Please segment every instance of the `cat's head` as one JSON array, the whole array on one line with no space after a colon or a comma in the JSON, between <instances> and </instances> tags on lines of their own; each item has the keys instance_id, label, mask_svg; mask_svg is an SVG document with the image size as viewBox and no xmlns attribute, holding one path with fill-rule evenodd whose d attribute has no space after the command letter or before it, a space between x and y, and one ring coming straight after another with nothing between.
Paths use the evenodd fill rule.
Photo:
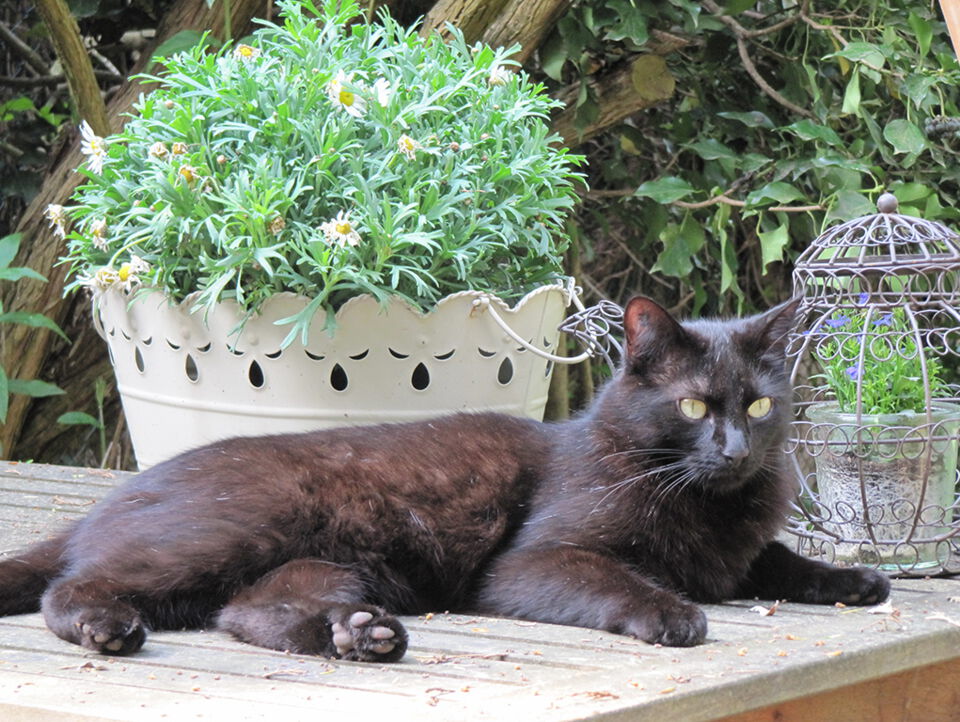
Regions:
<instances>
[{"instance_id":1,"label":"cat's head","mask_svg":"<svg viewBox=\"0 0 960 722\"><path fill-rule=\"evenodd\" d=\"M600 403L614 403L621 431L640 447L646 447L674 470L674 475L707 490L726 492L740 487L761 469L772 464L782 442L791 417L791 394L785 359L786 342L799 301L791 300L765 313L745 319L721 321L709 320L680 322L656 302L639 296L629 301L624 312L624 364Z\"/></svg>"}]
</instances>

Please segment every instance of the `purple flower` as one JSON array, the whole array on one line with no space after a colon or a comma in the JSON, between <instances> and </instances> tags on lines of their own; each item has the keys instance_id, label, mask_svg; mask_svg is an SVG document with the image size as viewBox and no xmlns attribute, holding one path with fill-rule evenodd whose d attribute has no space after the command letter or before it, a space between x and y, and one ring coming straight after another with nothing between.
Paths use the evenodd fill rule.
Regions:
<instances>
[{"instance_id":1,"label":"purple flower","mask_svg":"<svg viewBox=\"0 0 960 722\"><path fill-rule=\"evenodd\" d=\"M860 378L861 372L861 368L859 364L848 367L845 371L846 374L851 381L856 381Z\"/></svg>"},{"instance_id":2,"label":"purple flower","mask_svg":"<svg viewBox=\"0 0 960 722\"><path fill-rule=\"evenodd\" d=\"M826 320L825 323L832 328L840 328L846 326L850 321L849 317L845 315L841 315L841 316L834 318Z\"/></svg>"},{"instance_id":3,"label":"purple flower","mask_svg":"<svg viewBox=\"0 0 960 722\"><path fill-rule=\"evenodd\" d=\"M888 312L873 321L873 326L891 326L893 322L893 314Z\"/></svg>"},{"instance_id":4,"label":"purple flower","mask_svg":"<svg viewBox=\"0 0 960 722\"><path fill-rule=\"evenodd\" d=\"M861 292L858 297L857 301L858 305L866 305L869 301L870 297L869 293L865 292Z\"/></svg>"}]
</instances>

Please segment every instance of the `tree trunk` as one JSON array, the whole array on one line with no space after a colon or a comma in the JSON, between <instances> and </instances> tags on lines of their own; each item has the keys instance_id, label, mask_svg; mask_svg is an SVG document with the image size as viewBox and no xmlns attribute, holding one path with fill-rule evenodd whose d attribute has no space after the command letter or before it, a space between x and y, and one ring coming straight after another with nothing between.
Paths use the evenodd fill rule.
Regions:
<instances>
[{"instance_id":1,"label":"tree trunk","mask_svg":"<svg viewBox=\"0 0 960 722\"><path fill-rule=\"evenodd\" d=\"M70 139L53 161L40 192L27 209L17 229L25 238L14 264L31 267L48 276L49 283L27 280L4 285L4 308L9 311L41 312L62 325L74 343L69 350L48 331L16 325L7 329L4 347L0 351L0 362L11 378L31 379L43 376L54 381L66 391L66 395L35 402L28 396L12 395L6 422L0 430L0 444L7 458L42 458L56 461L67 457L63 452L54 452L47 446L65 430L56 426L55 421L61 410L94 410L93 379L100 375L112 378L104 344L96 336L89 322L88 299L79 294L64 299L61 295L67 268L56 263L66 250L63 243L48 228L43 214L48 204L65 204L82 178L74 172L82 160L76 135L72 133ZM153 44L146 49L134 72L139 72L149 65L154 48L165 39L182 30L210 30L218 37L223 37L224 20L222 2L216 2L212 8L197 0L179 0L163 19ZM108 104L108 121L112 127L120 127L123 115L147 88L137 81L127 81ZM232 30L237 37L245 34L255 13L264 11L266 0L231 0ZM46 366L50 353L56 358L56 375ZM41 407L28 421L28 412L34 402ZM118 403L112 394L111 412Z\"/></svg>"}]
</instances>

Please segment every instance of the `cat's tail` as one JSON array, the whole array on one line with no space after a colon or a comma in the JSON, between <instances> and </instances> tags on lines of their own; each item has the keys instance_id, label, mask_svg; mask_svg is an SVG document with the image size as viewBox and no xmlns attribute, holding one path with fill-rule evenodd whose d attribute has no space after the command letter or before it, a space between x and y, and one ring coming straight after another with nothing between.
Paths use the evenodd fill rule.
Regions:
<instances>
[{"instance_id":1,"label":"cat's tail","mask_svg":"<svg viewBox=\"0 0 960 722\"><path fill-rule=\"evenodd\" d=\"M59 575L64 567L63 556L68 534L64 534L39 543L0 562L0 616L28 613L39 611L41 597L51 580Z\"/></svg>"}]
</instances>

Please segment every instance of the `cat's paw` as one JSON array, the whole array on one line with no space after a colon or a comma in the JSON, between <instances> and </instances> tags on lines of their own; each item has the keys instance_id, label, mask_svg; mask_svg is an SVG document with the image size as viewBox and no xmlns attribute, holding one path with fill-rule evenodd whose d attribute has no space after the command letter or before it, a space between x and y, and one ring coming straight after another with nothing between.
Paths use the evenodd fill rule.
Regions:
<instances>
[{"instance_id":1,"label":"cat's paw","mask_svg":"<svg viewBox=\"0 0 960 722\"><path fill-rule=\"evenodd\" d=\"M108 607L93 607L85 609L77 615L74 625L77 637L76 642L86 648L100 653L114 655L126 655L138 651L143 645L146 638L146 631L143 623L136 611L125 606L116 608Z\"/></svg>"},{"instance_id":2,"label":"cat's paw","mask_svg":"<svg viewBox=\"0 0 960 722\"><path fill-rule=\"evenodd\" d=\"M890 582L887 576L875 570L866 568L835 568L828 570L815 586L809 592L809 599L803 600L815 603L828 604L838 603L858 605L871 605L883 602L887 599L890 589Z\"/></svg>"},{"instance_id":3,"label":"cat's paw","mask_svg":"<svg viewBox=\"0 0 960 722\"><path fill-rule=\"evenodd\" d=\"M345 608L331 617L332 640L338 657L348 660L376 662L391 662L399 660L406 651L408 638L405 628L395 617L388 615L380 608L365 606Z\"/></svg>"},{"instance_id":4,"label":"cat's paw","mask_svg":"<svg viewBox=\"0 0 960 722\"><path fill-rule=\"evenodd\" d=\"M625 631L629 634L649 643L667 646L682 647L694 646L702 643L706 637L707 625L706 615L697 605L678 600L670 604L652 609L630 621Z\"/></svg>"}]
</instances>

